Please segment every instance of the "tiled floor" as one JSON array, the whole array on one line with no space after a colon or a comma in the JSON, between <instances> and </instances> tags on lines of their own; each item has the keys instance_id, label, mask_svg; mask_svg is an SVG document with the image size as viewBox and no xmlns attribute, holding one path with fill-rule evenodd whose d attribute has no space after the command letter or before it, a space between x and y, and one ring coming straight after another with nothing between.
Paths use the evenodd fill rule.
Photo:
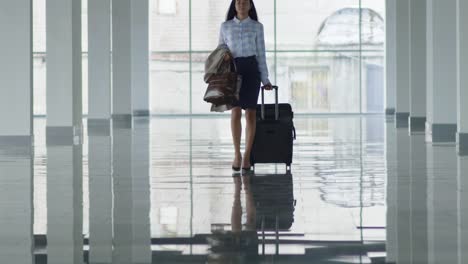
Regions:
<instances>
[{"instance_id":1,"label":"tiled floor","mask_svg":"<svg viewBox=\"0 0 468 264\"><path fill-rule=\"evenodd\" d=\"M367 263L375 262L414 263L465 263L464 251L468 230L464 225L466 205L464 176L468 165L468 159L457 157L454 145L435 146L424 142L424 135L409 136L406 129L395 129L393 123L380 116L302 116L295 119L297 138L294 147L294 161L291 172L287 173L284 165L259 165L254 172L243 176L233 174L230 168L233 153L228 118L171 118L159 117L135 119L133 128L116 126L110 133L84 130L83 145L55 146L45 144L45 119L35 118L35 141L33 157L27 150L9 149L0 152L0 263L69 263L83 263L82 255L88 263ZM262 225L266 235L262 236Z\"/></svg>"}]
</instances>

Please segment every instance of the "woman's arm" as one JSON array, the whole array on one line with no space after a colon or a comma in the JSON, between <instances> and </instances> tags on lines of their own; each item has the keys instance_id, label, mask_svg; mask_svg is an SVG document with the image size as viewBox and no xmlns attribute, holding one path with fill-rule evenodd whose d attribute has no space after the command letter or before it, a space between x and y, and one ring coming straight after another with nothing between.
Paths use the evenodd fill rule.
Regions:
<instances>
[{"instance_id":1,"label":"woman's arm","mask_svg":"<svg viewBox=\"0 0 468 264\"><path fill-rule=\"evenodd\" d=\"M268 69L266 61L266 53L265 46L264 33L264 29L262 24L259 24L259 30L257 30L257 36L256 40L257 50L257 59L259 67L259 70L261 74L261 80L264 86L270 84L268 77L269 76Z\"/></svg>"}]
</instances>

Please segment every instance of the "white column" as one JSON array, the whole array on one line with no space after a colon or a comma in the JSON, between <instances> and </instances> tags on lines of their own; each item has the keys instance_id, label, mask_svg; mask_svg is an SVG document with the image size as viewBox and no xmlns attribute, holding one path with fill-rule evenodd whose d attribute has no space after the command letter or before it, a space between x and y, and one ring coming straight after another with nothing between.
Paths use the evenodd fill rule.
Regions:
<instances>
[{"instance_id":1,"label":"white column","mask_svg":"<svg viewBox=\"0 0 468 264\"><path fill-rule=\"evenodd\" d=\"M131 0L112 0L112 54L113 86L112 95L113 117L120 119L129 120L132 116L132 33L131 20L132 8Z\"/></svg>"},{"instance_id":2,"label":"white column","mask_svg":"<svg viewBox=\"0 0 468 264\"><path fill-rule=\"evenodd\" d=\"M149 100L150 96L149 91L149 0L131 0L132 7L131 22L132 46L131 44L132 54L132 82L133 114L136 116L149 116Z\"/></svg>"},{"instance_id":3,"label":"white column","mask_svg":"<svg viewBox=\"0 0 468 264\"><path fill-rule=\"evenodd\" d=\"M409 102L410 88L409 90L410 80L409 69L410 63L410 45L409 22L409 0L396 0L396 74L396 94L397 98L396 103L396 127L407 127L410 108L409 107Z\"/></svg>"},{"instance_id":4,"label":"white column","mask_svg":"<svg viewBox=\"0 0 468 264\"><path fill-rule=\"evenodd\" d=\"M7 146L0 144L0 235L1 239L0 244L0 263L15 263L34 264L34 256L33 251L34 247L33 230L34 216L33 193L33 154L30 144L21 146Z\"/></svg>"},{"instance_id":5,"label":"white column","mask_svg":"<svg viewBox=\"0 0 468 264\"><path fill-rule=\"evenodd\" d=\"M386 0L386 14L385 29L386 35L385 48L386 52L385 59L386 70L385 73L386 101L385 106L386 108L385 113L388 115L392 115L395 113L396 105L396 0Z\"/></svg>"},{"instance_id":6,"label":"white column","mask_svg":"<svg viewBox=\"0 0 468 264\"><path fill-rule=\"evenodd\" d=\"M458 247L458 238L457 201L458 197L457 193L458 189L457 178L457 159L455 147L437 144L429 144L427 148L428 180L427 196L428 214L428 263L432 264L447 263L457 263Z\"/></svg>"},{"instance_id":7,"label":"white column","mask_svg":"<svg viewBox=\"0 0 468 264\"><path fill-rule=\"evenodd\" d=\"M0 141L10 142L15 141L22 141L31 144L31 137L33 134L33 124L32 85L33 81L32 42L32 4L31 0L17 0L13 1L0 1L0 34L3 38L0 42L0 57L2 61L0 64Z\"/></svg>"},{"instance_id":8,"label":"white column","mask_svg":"<svg viewBox=\"0 0 468 264\"><path fill-rule=\"evenodd\" d=\"M81 31L81 0L47 0L46 4L47 50L46 56L47 64L47 140L61 138L68 143L72 142L73 136L81 134L82 126L82 76Z\"/></svg>"},{"instance_id":9,"label":"white column","mask_svg":"<svg viewBox=\"0 0 468 264\"><path fill-rule=\"evenodd\" d=\"M113 230L112 221L112 155L112 142L110 125L111 111L111 0L88 0L88 73L89 80L88 103L89 166L89 197L90 201L89 212L89 257L90 263L112 263L112 257Z\"/></svg>"},{"instance_id":10,"label":"white column","mask_svg":"<svg viewBox=\"0 0 468 264\"><path fill-rule=\"evenodd\" d=\"M397 220L398 222L397 213L397 199L398 195L397 190L397 178L398 174L396 173L397 167L396 132L393 119L389 119L386 123L386 155L387 179L387 192L386 196L387 200L387 211L386 240L386 261L390 263L396 263L398 255L398 251Z\"/></svg>"},{"instance_id":11,"label":"white column","mask_svg":"<svg viewBox=\"0 0 468 264\"><path fill-rule=\"evenodd\" d=\"M448 0L444 1L434 0L428 0L427 3L427 104L427 121L426 126L427 140L435 143L442 142L456 142L457 120L457 111L456 88L457 84L456 49L456 0Z\"/></svg>"},{"instance_id":12,"label":"white column","mask_svg":"<svg viewBox=\"0 0 468 264\"><path fill-rule=\"evenodd\" d=\"M96 159L104 158L110 150L110 141L106 146L106 141L110 136L111 102L111 0L88 0L88 66L89 87L88 96L88 127L90 139L90 167L95 160L91 159L91 155L95 155ZM97 161L92 173L102 176L96 179L97 189L101 188L105 188L104 183L105 171L110 165L110 156L108 162L102 161L102 164ZM102 248L95 250L101 252L91 257L100 259L106 249ZM96 148L94 144L91 144L91 141L96 141L96 144L102 146L102 149ZM98 239L104 239L105 234L97 234ZM96 232L106 232L103 229L97 228ZM105 198L103 197L101 202L105 203ZM106 221L98 216L99 220ZM101 211L97 211L97 213L106 213ZM109 178L111 174L107 174Z\"/></svg>"},{"instance_id":13,"label":"white column","mask_svg":"<svg viewBox=\"0 0 468 264\"><path fill-rule=\"evenodd\" d=\"M111 117L111 0L88 0L88 77L89 77L88 84L88 120L109 120Z\"/></svg>"},{"instance_id":14,"label":"white column","mask_svg":"<svg viewBox=\"0 0 468 264\"><path fill-rule=\"evenodd\" d=\"M457 101L458 109L458 137L457 137L459 152L462 155L468 155L468 52L466 48L468 44L468 19L465 14L468 10L468 2L457 0L457 56L458 82L457 87L458 95L457 93L458 103Z\"/></svg>"},{"instance_id":15,"label":"white column","mask_svg":"<svg viewBox=\"0 0 468 264\"><path fill-rule=\"evenodd\" d=\"M112 263L112 246L113 242L112 209L113 204L112 199L112 167L111 169L112 159L111 153L112 147L111 145L112 141L109 128L103 128L92 126L88 128L89 144L89 197L90 201L89 212L89 255L90 263Z\"/></svg>"},{"instance_id":16,"label":"white column","mask_svg":"<svg viewBox=\"0 0 468 264\"><path fill-rule=\"evenodd\" d=\"M410 173L411 180L410 184L411 210L411 237L412 261L408 263L427 263L428 242L427 231L427 172L425 135L421 134L411 136L410 151Z\"/></svg>"},{"instance_id":17,"label":"white column","mask_svg":"<svg viewBox=\"0 0 468 264\"><path fill-rule=\"evenodd\" d=\"M83 263L83 191L82 184L83 180L82 165L82 145L65 145L60 142L53 142L52 139L47 142L47 263L52 264L79 264Z\"/></svg>"},{"instance_id":18,"label":"white column","mask_svg":"<svg viewBox=\"0 0 468 264\"><path fill-rule=\"evenodd\" d=\"M409 127L411 132L425 132L426 114L426 0L410 0L410 112Z\"/></svg>"}]
</instances>

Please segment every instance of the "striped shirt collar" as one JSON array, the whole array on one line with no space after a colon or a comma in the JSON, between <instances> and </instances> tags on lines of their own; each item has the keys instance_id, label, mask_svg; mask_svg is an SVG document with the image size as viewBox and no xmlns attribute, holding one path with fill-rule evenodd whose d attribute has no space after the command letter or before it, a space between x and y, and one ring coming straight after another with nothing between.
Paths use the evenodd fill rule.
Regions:
<instances>
[{"instance_id":1,"label":"striped shirt collar","mask_svg":"<svg viewBox=\"0 0 468 264\"><path fill-rule=\"evenodd\" d=\"M245 23L250 21L251 20L250 16L249 16L243 20L240 20L236 17L238 16L234 16L233 20L235 21L233 22L240 23Z\"/></svg>"}]
</instances>

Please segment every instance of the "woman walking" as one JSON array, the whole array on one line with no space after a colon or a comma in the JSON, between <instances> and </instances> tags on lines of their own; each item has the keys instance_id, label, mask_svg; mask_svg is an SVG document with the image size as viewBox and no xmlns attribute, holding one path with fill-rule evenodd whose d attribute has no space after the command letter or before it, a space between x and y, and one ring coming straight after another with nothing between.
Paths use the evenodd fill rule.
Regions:
<instances>
[{"instance_id":1,"label":"woman walking","mask_svg":"<svg viewBox=\"0 0 468 264\"><path fill-rule=\"evenodd\" d=\"M266 61L264 34L263 26L259 21L253 0L232 0L227 14L226 21L221 25L219 43L227 45L234 57L237 73L242 76L242 85L240 89L239 102L235 104L231 111L231 129L235 153L234 159L232 165L232 170L250 170L251 166L250 161L250 155L256 128L256 108L261 82L266 90L271 90L272 86L268 78L268 71ZM245 150L243 157L240 151L240 144L242 132L241 118L242 116L242 109L245 110L246 130ZM226 60L230 59L227 54Z\"/></svg>"}]
</instances>

